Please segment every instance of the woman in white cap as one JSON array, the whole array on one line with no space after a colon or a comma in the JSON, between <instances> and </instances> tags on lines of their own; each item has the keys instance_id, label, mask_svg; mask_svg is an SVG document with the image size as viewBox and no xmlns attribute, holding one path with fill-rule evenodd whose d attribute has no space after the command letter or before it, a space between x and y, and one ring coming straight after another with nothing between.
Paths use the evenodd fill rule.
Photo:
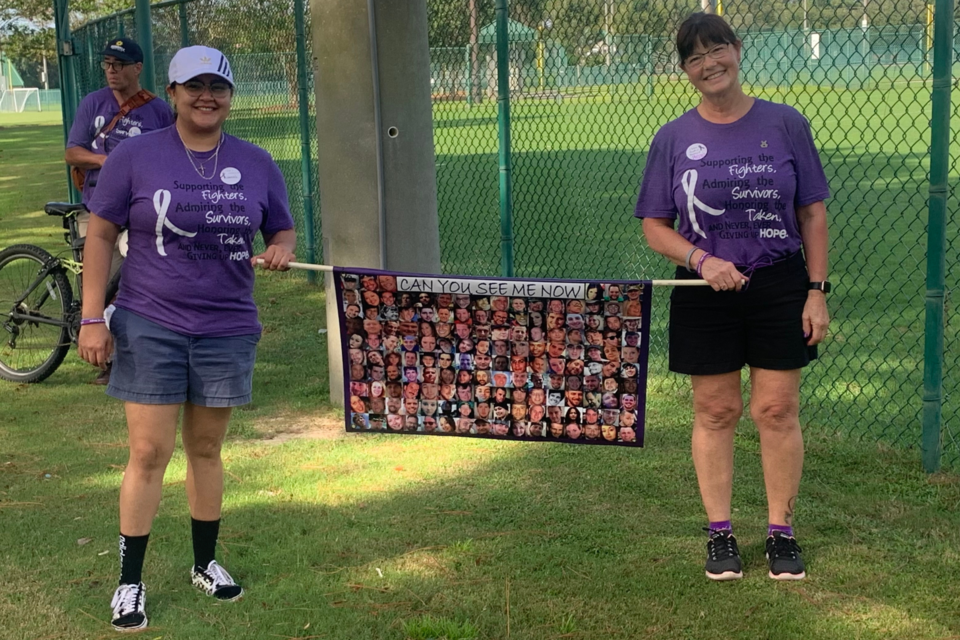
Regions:
<instances>
[{"instance_id":1,"label":"woman in white cap","mask_svg":"<svg viewBox=\"0 0 960 640\"><path fill-rule=\"evenodd\" d=\"M266 150L222 132L222 126L229 114L234 88L229 62L219 50L196 45L178 51L170 64L167 92L178 116L173 126L123 141L105 162L90 210L92 214L85 250L83 316L79 341L79 355L92 364L102 365L115 345L113 371L107 393L125 402L130 452L120 491L120 583L112 602L114 627L122 632L147 626L142 568L148 536L160 502L164 472L174 450L179 416L183 411L182 438L187 461L186 488L192 522L194 560L190 576L195 587L220 600L236 600L244 591L215 559L223 493L222 444L233 407L250 402L255 351L261 330L253 298L254 266L262 259L264 268L283 271L294 257L296 239L282 174ZM129 228L129 249L122 280L137 287L122 285L111 317L102 306L112 248L120 227ZM253 243L257 230L263 235L266 251L254 256Z\"/></svg>"}]
</instances>

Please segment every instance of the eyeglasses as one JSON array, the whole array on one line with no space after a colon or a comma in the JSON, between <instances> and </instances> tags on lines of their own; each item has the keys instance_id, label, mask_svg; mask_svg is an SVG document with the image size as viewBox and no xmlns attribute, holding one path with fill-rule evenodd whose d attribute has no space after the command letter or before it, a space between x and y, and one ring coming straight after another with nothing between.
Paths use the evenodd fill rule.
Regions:
<instances>
[{"instance_id":1,"label":"eyeglasses","mask_svg":"<svg viewBox=\"0 0 960 640\"><path fill-rule=\"evenodd\" d=\"M714 60L722 58L726 54L727 50L728 44L722 44L713 47L704 54L699 54L688 57L684 63L684 67L690 69L697 69L701 67L707 57Z\"/></svg>"},{"instance_id":2,"label":"eyeglasses","mask_svg":"<svg viewBox=\"0 0 960 640\"><path fill-rule=\"evenodd\" d=\"M205 90L209 90L212 97L216 99L221 99L227 97L230 93L232 88L230 84L225 82L214 82L210 84L195 80L190 80L181 84L189 96L194 97L199 97L203 94Z\"/></svg>"},{"instance_id":3,"label":"eyeglasses","mask_svg":"<svg viewBox=\"0 0 960 640\"><path fill-rule=\"evenodd\" d=\"M102 70L107 70L112 68L116 72L120 72L124 67L131 66L138 63L132 62L115 61L113 62L101 61L100 66Z\"/></svg>"}]
</instances>

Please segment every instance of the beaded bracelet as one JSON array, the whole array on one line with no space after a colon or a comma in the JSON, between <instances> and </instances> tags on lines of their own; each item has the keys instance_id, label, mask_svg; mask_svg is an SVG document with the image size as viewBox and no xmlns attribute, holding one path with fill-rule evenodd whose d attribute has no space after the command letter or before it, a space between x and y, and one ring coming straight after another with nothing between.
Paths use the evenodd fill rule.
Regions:
<instances>
[{"instance_id":1,"label":"beaded bracelet","mask_svg":"<svg viewBox=\"0 0 960 640\"><path fill-rule=\"evenodd\" d=\"M106 320L102 317L97 318L85 318L81 319L80 324L82 326L97 324L105 324Z\"/></svg>"},{"instance_id":2,"label":"beaded bracelet","mask_svg":"<svg viewBox=\"0 0 960 640\"><path fill-rule=\"evenodd\" d=\"M693 268L690 262L690 259L697 249L695 245L694 247L690 249L686 256L685 261L685 266L688 271L692 271Z\"/></svg>"},{"instance_id":3,"label":"beaded bracelet","mask_svg":"<svg viewBox=\"0 0 960 640\"><path fill-rule=\"evenodd\" d=\"M696 268L696 272L698 276L702 278L702 274L701 272L702 266L704 262L708 257L712 257L712 255L706 252L701 256L698 262Z\"/></svg>"}]
</instances>

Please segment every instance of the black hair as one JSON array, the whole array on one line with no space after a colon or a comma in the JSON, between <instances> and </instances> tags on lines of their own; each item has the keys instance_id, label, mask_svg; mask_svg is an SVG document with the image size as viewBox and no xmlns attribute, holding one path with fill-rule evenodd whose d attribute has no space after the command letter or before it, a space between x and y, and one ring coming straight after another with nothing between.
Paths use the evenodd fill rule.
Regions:
<instances>
[{"instance_id":1,"label":"black hair","mask_svg":"<svg viewBox=\"0 0 960 640\"><path fill-rule=\"evenodd\" d=\"M677 50L682 66L693 53L698 43L702 46L708 48L714 45L723 44L735 44L740 41L731 27L723 18L717 15L700 12L696 12L687 17L680 26L677 35L676 44Z\"/></svg>"}]
</instances>

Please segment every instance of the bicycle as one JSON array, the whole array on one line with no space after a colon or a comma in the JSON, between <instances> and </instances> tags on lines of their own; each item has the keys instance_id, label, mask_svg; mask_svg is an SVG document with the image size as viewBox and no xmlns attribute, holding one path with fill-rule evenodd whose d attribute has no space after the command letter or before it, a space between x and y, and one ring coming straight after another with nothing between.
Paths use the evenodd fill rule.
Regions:
<instances>
[{"instance_id":1,"label":"bicycle","mask_svg":"<svg viewBox=\"0 0 960 640\"><path fill-rule=\"evenodd\" d=\"M62 253L55 256L38 246L26 244L14 245L0 251L0 350L0 379L22 383L35 383L46 379L60 366L73 344L77 342L80 327L82 295L82 269L84 238L80 236L77 216L88 211L83 204L52 202L43 207L48 215L61 216L66 240L73 258L62 257ZM120 275L119 270L108 284L105 303L112 301L119 287ZM68 274L72 274L78 296L74 298Z\"/></svg>"}]
</instances>

